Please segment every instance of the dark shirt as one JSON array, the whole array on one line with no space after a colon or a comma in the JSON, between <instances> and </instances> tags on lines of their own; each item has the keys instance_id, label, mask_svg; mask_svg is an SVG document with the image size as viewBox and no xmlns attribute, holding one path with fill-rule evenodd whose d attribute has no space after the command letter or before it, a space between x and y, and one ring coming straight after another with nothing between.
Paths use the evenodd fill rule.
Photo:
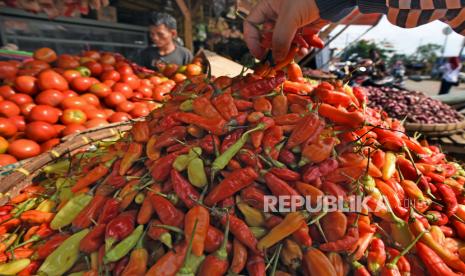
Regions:
<instances>
[{"instance_id":1,"label":"dark shirt","mask_svg":"<svg viewBox=\"0 0 465 276\"><path fill-rule=\"evenodd\" d=\"M189 63L192 61L193 57L190 51L186 48L177 45L174 51L168 54L163 56L159 54L158 48L153 46L149 46L140 52L138 59L140 61L140 65L152 69L156 69L155 65L159 62L172 63L180 65L184 65Z\"/></svg>"}]
</instances>

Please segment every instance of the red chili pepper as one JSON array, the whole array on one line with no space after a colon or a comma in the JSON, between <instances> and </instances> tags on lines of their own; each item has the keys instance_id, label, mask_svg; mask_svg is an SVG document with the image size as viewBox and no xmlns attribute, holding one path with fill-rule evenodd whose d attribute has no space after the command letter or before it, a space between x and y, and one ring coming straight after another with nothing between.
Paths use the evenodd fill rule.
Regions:
<instances>
[{"instance_id":1,"label":"red chili pepper","mask_svg":"<svg viewBox=\"0 0 465 276\"><path fill-rule=\"evenodd\" d=\"M303 82L304 80L302 71L300 67L297 62L292 62L287 66L287 70L288 78L290 81L299 82ZM303 37L300 35L298 37L297 33L295 38L298 38L299 40ZM307 48L309 47L304 47Z\"/></svg>"},{"instance_id":2,"label":"red chili pepper","mask_svg":"<svg viewBox=\"0 0 465 276\"><path fill-rule=\"evenodd\" d=\"M167 275L174 276L181 267L184 261L187 251L188 246L186 242L184 242L175 246L173 250L168 251L165 255L158 259L154 265L147 271L146 276L152 276Z\"/></svg>"},{"instance_id":3,"label":"red chili pepper","mask_svg":"<svg viewBox=\"0 0 465 276\"><path fill-rule=\"evenodd\" d=\"M213 254L208 255L203 262L199 269L198 275L203 276L207 276L211 275L216 276L222 276L227 272L229 264L228 259L227 244L229 233L229 221L227 221L226 224L223 242L218 250Z\"/></svg>"},{"instance_id":4,"label":"red chili pepper","mask_svg":"<svg viewBox=\"0 0 465 276\"><path fill-rule=\"evenodd\" d=\"M443 261L441 257L437 255L435 251L430 248L425 244L419 241L416 245L417 253L425 265L428 271L432 276L451 275L458 275L451 270L447 264Z\"/></svg>"},{"instance_id":5,"label":"red chili pepper","mask_svg":"<svg viewBox=\"0 0 465 276\"><path fill-rule=\"evenodd\" d=\"M239 115L238 110L234 102L234 99L230 93L222 93L222 94L212 97L211 101L216 108L224 119L228 121L235 117Z\"/></svg>"},{"instance_id":6,"label":"red chili pepper","mask_svg":"<svg viewBox=\"0 0 465 276\"><path fill-rule=\"evenodd\" d=\"M287 114L275 116L273 118L277 126L278 125L294 125L298 123L300 121L302 117L298 114L292 113L288 113L290 114Z\"/></svg>"},{"instance_id":7,"label":"red chili pepper","mask_svg":"<svg viewBox=\"0 0 465 276\"><path fill-rule=\"evenodd\" d=\"M322 190L327 194L338 197L346 198L347 196L347 192L342 186L337 184L330 181L323 181L323 185L321 187Z\"/></svg>"},{"instance_id":8,"label":"red chili pepper","mask_svg":"<svg viewBox=\"0 0 465 276\"><path fill-rule=\"evenodd\" d=\"M193 113L181 112L177 112L174 116L176 120L180 121L186 124L192 124L197 126L216 135L221 135L225 134L226 130L227 130L226 125L227 122L223 119L212 119L203 117Z\"/></svg>"},{"instance_id":9,"label":"red chili pepper","mask_svg":"<svg viewBox=\"0 0 465 276\"><path fill-rule=\"evenodd\" d=\"M451 177L456 174L457 170L457 169L454 165L450 164L442 164L439 166L441 166L444 172L444 176L447 178Z\"/></svg>"},{"instance_id":10,"label":"red chili pepper","mask_svg":"<svg viewBox=\"0 0 465 276\"><path fill-rule=\"evenodd\" d=\"M419 176L417 171L410 161L409 161L403 157L399 156L397 157L396 163L400 170L402 175L403 175L404 179L407 179L415 182L418 178Z\"/></svg>"},{"instance_id":11,"label":"red chili pepper","mask_svg":"<svg viewBox=\"0 0 465 276\"><path fill-rule=\"evenodd\" d=\"M362 113L358 111L354 111L350 112L344 109L340 109L332 106L328 104L323 103L319 105L318 111L320 115L330 120L335 123L343 126L347 126L353 128L361 127L364 123L365 117Z\"/></svg>"},{"instance_id":12,"label":"red chili pepper","mask_svg":"<svg viewBox=\"0 0 465 276\"><path fill-rule=\"evenodd\" d=\"M236 99L235 97L234 102L234 103L239 111L246 111L253 108L253 103L249 101L241 99Z\"/></svg>"},{"instance_id":13,"label":"red chili pepper","mask_svg":"<svg viewBox=\"0 0 465 276\"><path fill-rule=\"evenodd\" d=\"M376 185L379 190L388 200L392 208L396 215L403 217L408 213L408 210L402 206L402 203L399 197L396 193L391 187L381 180L377 178L375 179Z\"/></svg>"},{"instance_id":14,"label":"red chili pepper","mask_svg":"<svg viewBox=\"0 0 465 276\"><path fill-rule=\"evenodd\" d=\"M361 105L362 104L367 103L368 99L368 97L366 91L363 87L353 87L353 93Z\"/></svg>"},{"instance_id":15,"label":"red chili pepper","mask_svg":"<svg viewBox=\"0 0 465 276\"><path fill-rule=\"evenodd\" d=\"M122 176L118 173L120 169L122 163L122 159L118 159L114 164L111 170L109 175L106 179L105 183L114 188L120 188L124 187L127 182L125 177Z\"/></svg>"},{"instance_id":16,"label":"red chili pepper","mask_svg":"<svg viewBox=\"0 0 465 276\"><path fill-rule=\"evenodd\" d=\"M128 148L124 154L118 171L121 176L126 174L134 163L141 157L143 150L143 145L139 143L135 142L129 144ZM159 141L158 139L157 142Z\"/></svg>"},{"instance_id":17,"label":"red chili pepper","mask_svg":"<svg viewBox=\"0 0 465 276\"><path fill-rule=\"evenodd\" d=\"M270 155L273 159L277 159L280 153L276 150L276 146L284 139L283 128L280 126L273 126L265 131L264 134L262 145L262 147L268 155Z\"/></svg>"},{"instance_id":18,"label":"red chili pepper","mask_svg":"<svg viewBox=\"0 0 465 276\"><path fill-rule=\"evenodd\" d=\"M128 256L123 257L123 258L116 262L115 266L112 271L114 276L121 276L123 272L129 261L129 256Z\"/></svg>"},{"instance_id":19,"label":"red chili pepper","mask_svg":"<svg viewBox=\"0 0 465 276\"><path fill-rule=\"evenodd\" d=\"M93 198L89 204L78 214L74 220L73 219L72 225L78 229L82 229L87 228L91 226L93 221L97 220L105 204L108 199L108 197L96 194Z\"/></svg>"},{"instance_id":20,"label":"red chili pepper","mask_svg":"<svg viewBox=\"0 0 465 276\"><path fill-rule=\"evenodd\" d=\"M310 235L310 230L305 221L300 228L292 234L292 237L302 246L308 247L312 246L312 239Z\"/></svg>"},{"instance_id":21,"label":"red chili pepper","mask_svg":"<svg viewBox=\"0 0 465 276\"><path fill-rule=\"evenodd\" d=\"M319 179L322 175L318 166L309 166L305 168L303 172L302 179L305 182L309 183L313 183Z\"/></svg>"},{"instance_id":22,"label":"red chili pepper","mask_svg":"<svg viewBox=\"0 0 465 276\"><path fill-rule=\"evenodd\" d=\"M157 182L163 182L169 177L172 167L172 165L174 161L180 154L185 153L182 151L177 151L179 152L174 152L167 155L156 160L152 165L150 169L152 178ZM188 149L185 150L188 151Z\"/></svg>"},{"instance_id":23,"label":"red chili pepper","mask_svg":"<svg viewBox=\"0 0 465 276\"><path fill-rule=\"evenodd\" d=\"M286 95L281 94L274 97L273 96L272 103L272 110L271 112L273 116L282 116L287 114L288 108L288 100Z\"/></svg>"},{"instance_id":24,"label":"red chili pepper","mask_svg":"<svg viewBox=\"0 0 465 276\"><path fill-rule=\"evenodd\" d=\"M220 142L217 136L212 134L211 134L204 136L201 140L199 145L207 154L213 154L215 151L215 149L219 150L220 148Z\"/></svg>"},{"instance_id":25,"label":"red chili pepper","mask_svg":"<svg viewBox=\"0 0 465 276\"><path fill-rule=\"evenodd\" d=\"M237 217L231 214L226 215L222 214L221 219L221 224L225 227L227 220L227 215L229 218L229 223L230 231L234 236L236 238L253 252L259 253L256 247L258 242L256 238L245 222Z\"/></svg>"},{"instance_id":26,"label":"red chili pepper","mask_svg":"<svg viewBox=\"0 0 465 276\"><path fill-rule=\"evenodd\" d=\"M0 209L0 216L4 216L5 215L10 214L11 210L15 207L11 205L3 205L5 206L1 206Z\"/></svg>"},{"instance_id":27,"label":"red chili pepper","mask_svg":"<svg viewBox=\"0 0 465 276\"><path fill-rule=\"evenodd\" d=\"M159 149L177 144L179 140L183 140L185 137L187 133L187 131L186 127L182 126L175 126L169 129L168 129L161 134L157 139L155 144L153 145L154 149Z\"/></svg>"},{"instance_id":28,"label":"red chili pepper","mask_svg":"<svg viewBox=\"0 0 465 276\"><path fill-rule=\"evenodd\" d=\"M220 152L220 153L224 153L229 147L239 140L242 135L243 131L241 128L230 133L225 136L221 145Z\"/></svg>"},{"instance_id":29,"label":"red chili pepper","mask_svg":"<svg viewBox=\"0 0 465 276\"><path fill-rule=\"evenodd\" d=\"M218 229L211 225L210 224L207 231L207 235L206 235L204 248L205 252L211 253L215 251L220 247L224 237L223 233Z\"/></svg>"},{"instance_id":30,"label":"red chili pepper","mask_svg":"<svg viewBox=\"0 0 465 276\"><path fill-rule=\"evenodd\" d=\"M151 129L151 133L154 134L162 133L164 130L172 128L172 127L180 125L181 123L175 119L175 113L170 113L169 110L161 109L157 109L166 112L158 123ZM151 115L154 116L153 112ZM176 107L177 111L178 107Z\"/></svg>"},{"instance_id":31,"label":"red chili pepper","mask_svg":"<svg viewBox=\"0 0 465 276\"><path fill-rule=\"evenodd\" d=\"M264 201L265 193L257 188L252 186L250 186L243 189L241 191L241 199L249 205L257 209L262 210L264 209Z\"/></svg>"},{"instance_id":32,"label":"red chili pepper","mask_svg":"<svg viewBox=\"0 0 465 276\"><path fill-rule=\"evenodd\" d=\"M247 166L249 166L253 168L256 168L257 170L262 168L262 165L260 161L256 155L252 150L243 148L244 149L241 149L237 155L237 159L241 162L245 164Z\"/></svg>"},{"instance_id":33,"label":"red chili pepper","mask_svg":"<svg viewBox=\"0 0 465 276\"><path fill-rule=\"evenodd\" d=\"M266 275L266 268L264 259L261 255L256 253L252 253L247 262L246 268L247 268L248 275L253 276L262 276Z\"/></svg>"},{"instance_id":34,"label":"red chili pepper","mask_svg":"<svg viewBox=\"0 0 465 276\"><path fill-rule=\"evenodd\" d=\"M152 205L160 220L165 224L172 226L181 227L183 224L184 219L184 215L182 211L178 209L167 199L162 196L155 194L155 192L159 192L160 187L151 189L155 191L147 194L150 198ZM156 185L152 186L153 187Z\"/></svg>"},{"instance_id":35,"label":"red chili pepper","mask_svg":"<svg viewBox=\"0 0 465 276\"><path fill-rule=\"evenodd\" d=\"M296 181L300 180L300 174L292 170L285 168L273 168L268 172L272 173L283 180L288 181Z\"/></svg>"},{"instance_id":36,"label":"red chili pepper","mask_svg":"<svg viewBox=\"0 0 465 276\"><path fill-rule=\"evenodd\" d=\"M230 271L234 273L238 274L245 268L247 261L248 258L247 249L239 240L235 239L234 238L233 245L233 258L231 262Z\"/></svg>"},{"instance_id":37,"label":"red chili pepper","mask_svg":"<svg viewBox=\"0 0 465 276\"><path fill-rule=\"evenodd\" d=\"M453 218L452 223L455 229L458 236L459 237L462 239L464 239L465 237L465 223L459 221Z\"/></svg>"},{"instance_id":38,"label":"red chili pepper","mask_svg":"<svg viewBox=\"0 0 465 276\"><path fill-rule=\"evenodd\" d=\"M20 215L20 219L24 222L26 222L30 224L38 224L47 223L51 222L55 215L55 213L49 212L44 212L36 210L29 210L24 212ZM2 226L3 227L5 226L5 222ZM12 220L8 221L11 222L11 221Z\"/></svg>"},{"instance_id":39,"label":"red chili pepper","mask_svg":"<svg viewBox=\"0 0 465 276\"><path fill-rule=\"evenodd\" d=\"M286 78L284 72L279 71L275 77L260 79L247 84L247 85L240 90L241 98L247 99L253 97L264 95L280 85L284 82Z\"/></svg>"},{"instance_id":40,"label":"red chili pepper","mask_svg":"<svg viewBox=\"0 0 465 276\"><path fill-rule=\"evenodd\" d=\"M436 185L438 188L438 190L442 197L442 199L446 207L446 213L448 217L450 217L456 213L458 208L458 204L457 199L453 190L453 189L446 185L445 184L437 183Z\"/></svg>"},{"instance_id":41,"label":"red chili pepper","mask_svg":"<svg viewBox=\"0 0 465 276\"><path fill-rule=\"evenodd\" d=\"M42 260L46 258L69 237L70 237L70 234L66 233L57 233L48 240L43 244L38 247L35 254L33 255L32 259L37 260Z\"/></svg>"},{"instance_id":42,"label":"red chili pepper","mask_svg":"<svg viewBox=\"0 0 465 276\"><path fill-rule=\"evenodd\" d=\"M195 113L203 117L208 118L214 119L218 120L223 118L219 112L212 103L209 98L205 96L200 96L202 97L197 97L193 102L193 109Z\"/></svg>"},{"instance_id":43,"label":"red chili pepper","mask_svg":"<svg viewBox=\"0 0 465 276\"><path fill-rule=\"evenodd\" d=\"M106 226L105 235L105 247L107 252L111 248L114 243L123 239L133 232L135 225L137 213L135 209L130 211L126 211L120 214L109 222Z\"/></svg>"},{"instance_id":44,"label":"red chili pepper","mask_svg":"<svg viewBox=\"0 0 465 276\"><path fill-rule=\"evenodd\" d=\"M302 118L299 122L296 127L292 132L285 147L289 149L301 144L306 141L312 140L320 134L324 128L325 125L323 121L319 119L317 115L310 113Z\"/></svg>"},{"instance_id":45,"label":"red chili pepper","mask_svg":"<svg viewBox=\"0 0 465 276\"><path fill-rule=\"evenodd\" d=\"M79 247L80 251L90 254L90 253L95 252L104 244L106 228L106 224L99 224L93 228L80 242L80 246Z\"/></svg>"},{"instance_id":46,"label":"red chili pepper","mask_svg":"<svg viewBox=\"0 0 465 276\"><path fill-rule=\"evenodd\" d=\"M282 149L279 154L279 161L283 162L286 164L293 165L291 164L296 164L297 160L296 156L289 150L285 149Z\"/></svg>"},{"instance_id":47,"label":"red chili pepper","mask_svg":"<svg viewBox=\"0 0 465 276\"><path fill-rule=\"evenodd\" d=\"M120 201L115 198L109 198L105 203L100 214L98 219L97 224L105 224L109 222L119 214L119 209Z\"/></svg>"},{"instance_id":48,"label":"red chili pepper","mask_svg":"<svg viewBox=\"0 0 465 276\"><path fill-rule=\"evenodd\" d=\"M84 188L85 188L99 180L108 174L109 170L109 169L115 160L116 159L113 159L105 163L101 164L98 165L81 178L79 178L75 185L71 188L71 191L75 193L76 192Z\"/></svg>"},{"instance_id":49,"label":"red chili pepper","mask_svg":"<svg viewBox=\"0 0 465 276\"><path fill-rule=\"evenodd\" d=\"M365 266L357 261L355 261L351 264L354 266L354 276L371 276L370 272L369 272Z\"/></svg>"},{"instance_id":50,"label":"red chili pepper","mask_svg":"<svg viewBox=\"0 0 465 276\"><path fill-rule=\"evenodd\" d=\"M210 223L210 215L208 210L204 207L199 205L195 205L186 213L184 227L184 235L186 241L192 241L192 253L197 256L201 256L203 254L204 250L206 235L207 235Z\"/></svg>"},{"instance_id":51,"label":"red chili pepper","mask_svg":"<svg viewBox=\"0 0 465 276\"><path fill-rule=\"evenodd\" d=\"M177 171L173 168L171 171L171 181L173 188L174 191L177 195L189 209L196 205L196 201L200 200L200 195L196 189Z\"/></svg>"},{"instance_id":52,"label":"red chili pepper","mask_svg":"<svg viewBox=\"0 0 465 276\"><path fill-rule=\"evenodd\" d=\"M353 104L352 98L348 95L342 92L334 91L327 89L317 87L314 93L317 98L323 102L338 107L336 106L341 106L346 108Z\"/></svg>"},{"instance_id":53,"label":"red chili pepper","mask_svg":"<svg viewBox=\"0 0 465 276\"><path fill-rule=\"evenodd\" d=\"M203 202L207 205L210 206L234 194L244 188L253 183L254 180L258 178L258 174L250 167L246 167L246 168L235 170L222 181L211 190Z\"/></svg>"},{"instance_id":54,"label":"red chili pepper","mask_svg":"<svg viewBox=\"0 0 465 276\"><path fill-rule=\"evenodd\" d=\"M425 216L428 220L429 223L433 225L439 225L437 226L445 225L449 222L449 218L444 214L438 211L430 210L425 215Z\"/></svg>"},{"instance_id":55,"label":"red chili pepper","mask_svg":"<svg viewBox=\"0 0 465 276\"><path fill-rule=\"evenodd\" d=\"M384 265L386 261L386 253L384 243L381 239L377 238L373 238L373 239L369 248L367 259L368 267L369 271L374 274L378 273L379 271Z\"/></svg>"},{"instance_id":56,"label":"red chili pepper","mask_svg":"<svg viewBox=\"0 0 465 276\"><path fill-rule=\"evenodd\" d=\"M350 249L354 243L358 240L359 236L359 231L357 227L353 226L352 226L348 228L348 229L345 236L341 239L333 242L324 243L320 245L320 249L324 251L344 252Z\"/></svg>"},{"instance_id":57,"label":"red chili pepper","mask_svg":"<svg viewBox=\"0 0 465 276\"><path fill-rule=\"evenodd\" d=\"M272 173L271 172L267 172L264 177L267 186L271 191L273 195L278 196L299 196L299 193L283 180L278 177Z\"/></svg>"}]
</instances>

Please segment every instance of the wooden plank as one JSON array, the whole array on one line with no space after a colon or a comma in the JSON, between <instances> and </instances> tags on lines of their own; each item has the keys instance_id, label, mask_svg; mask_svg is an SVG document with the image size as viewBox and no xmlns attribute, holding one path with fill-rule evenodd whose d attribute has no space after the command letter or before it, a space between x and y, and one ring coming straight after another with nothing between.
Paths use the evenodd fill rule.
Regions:
<instances>
[{"instance_id":1,"label":"wooden plank","mask_svg":"<svg viewBox=\"0 0 465 276\"><path fill-rule=\"evenodd\" d=\"M187 6L184 0L176 0L176 2L182 13L184 18L184 40L186 48L193 50L193 46L192 25L192 19L190 11Z\"/></svg>"},{"instance_id":2,"label":"wooden plank","mask_svg":"<svg viewBox=\"0 0 465 276\"><path fill-rule=\"evenodd\" d=\"M453 144L454 142L448 137L441 137L440 140L441 143L446 144Z\"/></svg>"},{"instance_id":3,"label":"wooden plank","mask_svg":"<svg viewBox=\"0 0 465 276\"><path fill-rule=\"evenodd\" d=\"M211 67L211 72L213 76L225 76L234 77L240 74L241 70L242 70L243 66L233 61L219 55L213 52L206 50L202 50L203 53L209 62ZM245 72L251 72L249 69Z\"/></svg>"},{"instance_id":4,"label":"wooden plank","mask_svg":"<svg viewBox=\"0 0 465 276\"><path fill-rule=\"evenodd\" d=\"M461 145L465 145L465 140L463 136L464 135L456 134L449 136L449 138L456 144Z\"/></svg>"}]
</instances>

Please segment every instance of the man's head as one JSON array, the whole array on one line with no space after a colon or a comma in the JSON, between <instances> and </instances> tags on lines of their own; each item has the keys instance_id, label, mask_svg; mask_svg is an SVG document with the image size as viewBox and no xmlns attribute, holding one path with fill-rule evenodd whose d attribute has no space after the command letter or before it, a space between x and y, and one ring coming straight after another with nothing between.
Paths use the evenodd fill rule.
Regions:
<instances>
[{"instance_id":1,"label":"man's head","mask_svg":"<svg viewBox=\"0 0 465 276\"><path fill-rule=\"evenodd\" d=\"M150 36L153 43L159 48L163 48L172 43L174 43L173 40L177 35L177 24L175 18L168 14L164 13L152 13L152 23L150 26Z\"/></svg>"}]
</instances>

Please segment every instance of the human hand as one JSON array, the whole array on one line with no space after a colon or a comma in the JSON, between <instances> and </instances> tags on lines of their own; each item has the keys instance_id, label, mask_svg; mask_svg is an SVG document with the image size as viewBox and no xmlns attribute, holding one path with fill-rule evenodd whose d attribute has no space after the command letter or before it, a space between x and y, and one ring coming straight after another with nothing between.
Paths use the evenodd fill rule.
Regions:
<instances>
[{"instance_id":1,"label":"human hand","mask_svg":"<svg viewBox=\"0 0 465 276\"><path fill-rule=\"evenodd\" d=\"M276 21L275 27L273 31L272 44L273 57L277 61L284 59L289 51L292 41L298 29L304 27L319 30L326 24L326 21L321 20L319 16L319 11L314 0L261 0L253 9L247 18L244 22L244 38L252 54L260 60L266 53L265 49L260 46L260 31L256 26L267 22Z\"/></svg>"}]
</instances>

